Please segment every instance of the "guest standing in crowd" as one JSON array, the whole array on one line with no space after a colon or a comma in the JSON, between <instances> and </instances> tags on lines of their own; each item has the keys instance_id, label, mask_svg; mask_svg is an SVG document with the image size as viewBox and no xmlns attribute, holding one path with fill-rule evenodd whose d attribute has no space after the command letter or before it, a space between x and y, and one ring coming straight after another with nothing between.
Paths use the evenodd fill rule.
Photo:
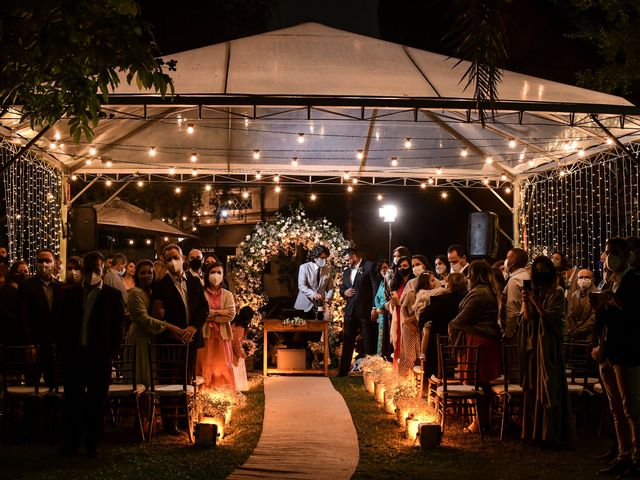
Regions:
<instances>
[{"instance_id":1,"label":"guest standing in crowd","mask_svg":"<svg viewBox=\"0 0 640 480\"><path fill-rule=\"evenodd\" d=\"M0 345L14 346L23 345L26 341L26 332L20 318L21 312L21 308L19 290L24 284L29 275L29 268L26 261L19 260L13 263L7 272L5 285L0 286Z\"/></svg>"},{"instance_id":2,"label":"guest standing in crowd","mask_svg":"<svg viewBox=\"0 0 640 480\"><path fill-rule=\"evenodd\" d=\"M155 342L155 336L166 331L172 334L176 343L182 343L181 338L184 332L181 328L165 321L162 316L163 310L162 306L156 309L156 316L150 315L153 283L155 279L155 274L151 260L141 260L135 267L134 276L135 286L128 293L128 306L131 322L127 335L126 343L136 345L136 378L138 382L148 387L150 386L150 371L148 345Z\"/></svg>"},{"instance_id":3,"label":"guest standing in crowd","mask_svg":"<svg viewBox=\"0 0 640 480\"><path fill-rule=\"evenodd\" d=\"M530 275L526 268L528 257L525 250L518 248L512 248L507 252L507 256L504 263L505 269L508 275L506 285L502 292L502 299L500 303L500 324L505 344L514 345L517 343L517 330L521 311L523 282L530 279Z\"/></svg>"},{"instance_id":4,"label":"guest standing in crowd","mask_svg":"<svg viewBox=\"0 0 640 480\"><path fill-rule=\"evenodd\" d=\"M566 335L569 342L583 342L592 344L595 331L595 311L591 305L589 299L589 295L597 290L594 284L594 274L591 270L583 269L578 272L577 283L579 288L569 296L568 301L567 328Z\"/></svg>"},{"instance_id":5,"label":"guest standing in crowd","mask_svg":"<svg viewBox=\"0 0 640 480\"><path fill-rule=\"evenodd\" d=\"M192 249L188 255L188 259L189 269L186 273L187 277L191 276L192 277L196 278L204 285L203 273L202 269L203 263L203 255L200 249Z\"/></svg>"},{"instance_id":6,"label":"guest standing in crowd","mask_svg":"<svg viewBox=\"0 0 640 480\"><path fill-rule=\"evenodd\" d=\"M62 296L59 309L58 344L61 350L64 376L64 444L62 452L65 455L75 455L80 447L82 431L86 434L85 442L88 458L96 458L103 429L105 408L112 370L112 360L118 353L123 336L124 312L120 292L104 284L102 279L104 258L99 252L91 252L84 257L83 284L73 285L62 290Z\"/></svg>"},{"instance_id":7,"label":"guest standing in crowd","mask_svg":"<svg viewBox=\"0 0 640 480\"><path fill-rule=\"evenodd\" d=\"M411 258L411 254L409 249L407 247L403 246L398 246L393 250L392 255L392 267L395 271L396 270L398 265L399 259L403 257L410 258Z\"/></svg>"},{"instance_id":8,"label":"guest standing in crowd","mask_svg":"<svg viewBox=\"0 0 640 480\"><path fill-rule=\"evenodd\" d=\"M55 334L57 327L55 313L60 305L62 284L53 278L53 273L55 260L53 251L49 249L39 249L36 255L36 275L26 280L20 289L21 319L26 336L24 345L39 345L40 349L39 361L41 370L44 376L45 384L50 387L55 386Z\"/></svg>"},{"instance_id":9,"label":"guest standing in crowd","mask_svg":"<svg viewBox=\"0 0 640 480\"><path fill-rule=\"evenodd\" d=\"M343 279L340 293L346 300L344 323L344 339L338 376L347 376L351 367L351 363L358 333L361 334L363 349L361 355L370 354L370 332L372 327L371 314L373 302L373 272L374 266L371 261L363 260L356 248L348 248L344 253L344 261L348 266L343 272Z\"/></svg>"},{"instance_id":10,"label":"guest standing in crowd","mask_svg":"<svg viewBox=\"0 0 640 480\"><path fill-rule=\"evenodd\" d=\"M387 320L385 305L387 301L388 285L387 279L390 266L388 260L380 260L376 266L375 271L376 278L373 284L378 283L378 287L375 292L374 301L374 306L372 310L372 321L377 321L378 333L376 353L381 356L388 358L390 354L389 343L389 323Z\"/></svg>"},{"instance_id":11,"label":"guest standing in crowd","mask_svg":"<svg viewBox=\"0 0 640 480\"><path fill-rule=\"evenodd\" d=\"M478 405L481 422L488 421L490 386L491 381L499 377L501 373L501 358L500 331L498 323L498 293L494 289L491 266L486 262L479 259L471 263L469 267L469 291L460 304L458 314L451 322L449 326L450 335L452 344L459 344L479 347L478 355L477 374L478 384L485 393L481 397ZM475 432L480 427L475 421L466 428L471 432Z\"/></svg>"},{"instance_id":12,"label":"guest standing in crowd","mask_svg":"<svg viewBox=\"0 0 640 480\"><path fill-rule=\"evenodd\" d=\"M523 287L521 312L523 320L518 333L521 384L524 396L522 438L548 446L565 446L573 440L575 435L569 398L563 353L563 342L566 317L566 302L558 274L551 260L545 256L539 256L533 262L531 269L531 290Z\"/></svg>"},{"instance_id":13,"label":"guest standing in crowd","mask_svg":"<svg viewBox=\"0 0 640 480\"><path fill-rule=\"evenodd\" d=\"M401 317L401 300L408 282L413 278L412 270L409 258L405 257L401 257L396 265L397 269L391 282L389 300L386 305L386 309L391 314L390 338L393 348L393 361L394 369L398 372L398 363L400 356L402 338Z\"/></svg>"},{"instance_id":14,"label":"guest standing in crowd","mask_svg":"<svg viewBox=\"0 0 640 480\"><path fill-rule=\"evenodd\" d=\"M451 267L450 273L462 273L467 275L467 271L469 264L467 260L467 256L465 250L461 245L457 244L452 244L447 250L447 257Z\"/></svg>"},{"instance_id":15,"label":"guest standing in crowd","mask_svg":"<svg viewBox=\"0 0 640 480\"><path fill-rule=\"evenodd\" d=\"M125 309L125 316L127 313L127 290L123 278L126 271L127 259L125 255L121 253L116 253L113 257L111 268L107 269L104 275L104 284L116 289L121 292L122 303Z\"/></svg>"},{"instance_id":16,"label":"guest standing in crowd","mask_svg":"<svg viewBox=\"0 0 640 480\"><path fill-rule=\"evenodd\" d=\"M128 261L123 278L123 282L127 291L127 292L136 286L135 281L136 263L132 261Z\"/></svg>"},{"instance_id":17,"label":"guest standing in crowd","mask_svg":"<svg viewBox=\"0 0 640 480\"><path fill-rule=\"evenodd\" d=\"M254 316L254 310L247 306L241 308L231 324L233 336L233 371L236 390L241 392L249 390L249 387L245 363L247 356L242 345L244 341L251 322Z\"/></svg>"},{"instance_id":18,"label":"guest standing in crowd","mask_svg":"<svg viewBox=\"0 0 640 480\"><path fill-rule=\"evenodd\" d=\"M435 258L434 266L435 264L435 274L442 287L445 287L448 274L449 274L451 267L448 260L446 255L438 255Z\"/></svg>"},{"instance_id":19,"label":"guest standing in crowd","mask_svg":"<svg viewBox=\"0 0 640 480\"><path fill-rule=\"evenodd\" d=\"M577 277L578 269L574 268L571 268L564 253L555 250L551 257L552 262L557 271L561 276L563 281L561 285L565 290L565 296L568 298L577 288Z\"/></svg>"},{"instance_id":20,"label":"guest standing in crowd","mask_svg":"<svg viewBox=\"0 0 640 480\"><path fill-rule=\"evenodd\" d=\"M196 374L204 377L204 385L207 390L217 387L228 387L235 390L235 384L233 370L233 348L232 344L233 334L230 322L235 318L236 311L235 302L232 293L222 287L223 273L222 263L212 263L207 266L204 273L205 279L205 294L209 309L209 315L203 328L204 346L198 353L196 368Z\"/></svg>"},{"instance_id":21,"label":"guest standing in crowd","mask_svg":"<svg viewBox=\"0 0 640 480\"><path fill-rule=\"evenodd\" d=\"M222 263L218 257L213 253L206 253L208 254L204 255L203 267L205 267L211 263L213 263L217 262Z\"/></svg>"},{"instance_id":22,"label":"guest standing in crowd","mask_svg":"<svg viewBox=\"0 0 640 480\"><path fill-rule=\"evenodd\" d=\"M331 269L327 264L327 259L330 254L328 248L322 245L315 245L309 253L309 261L299 266L298 274L298 293L294 305L294 309L298 310L300 318L309 319L316 319L316 312L319 307L324 308L325 303L331 301L333 294L331 287Z\"/></svg>"},{"instance_id":23,"label":"guest standing in crowd","mask_svg":"<svg viewBox=\"0 0 640 480\"><path fill-rule=\"evenodd\" d=\"M71 256L67 261L67 266L64 284L65 287L82 283L82 279L83 261L81 257L77 256Z\"/></svg>"},{"instance_id":24,"label":"guest standing in crowd","mask_svg":"<svg viewBox=\"0 0 640 480\"><path fill-rule=\"evenodd\" d=\"M598 360L603 387L607 395L614 422L618 445L617 457L609 465L597 473L604 474L622 474L623 478L640 476L640 349L637 342L640 337L640 274L629 266L630 248L623 238L612 238L607 241L605 249L605 270L609 271L607 285L600 294L591 294L592 306L596 309L597 336L598 344L593 353L594 358Z\"/></svg>"}]
</instances>

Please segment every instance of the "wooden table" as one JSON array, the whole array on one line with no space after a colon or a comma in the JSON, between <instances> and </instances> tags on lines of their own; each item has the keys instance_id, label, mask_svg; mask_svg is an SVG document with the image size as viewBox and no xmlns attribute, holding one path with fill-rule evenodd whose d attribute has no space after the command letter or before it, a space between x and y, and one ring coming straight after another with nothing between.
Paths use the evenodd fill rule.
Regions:
<instances>
[{"instance_id":1,"label":"wooden table","mask_svg":"<svg viewBox=\"0 0 640 480\"><path fill-rule=\"evenodd\" d=\"M311 320L307 320L305 325L284 325L283 320L277 319L265 319L263 324L264 330L263 359L263 376L267 377L269 373L278 374L318 374L328 376L329 356L328 329L328 321ZM324 371L316 369L292 370L282 370L275 368L268 369L268 332L322 332L324 341Z\"/></svg>"}]
</instances>

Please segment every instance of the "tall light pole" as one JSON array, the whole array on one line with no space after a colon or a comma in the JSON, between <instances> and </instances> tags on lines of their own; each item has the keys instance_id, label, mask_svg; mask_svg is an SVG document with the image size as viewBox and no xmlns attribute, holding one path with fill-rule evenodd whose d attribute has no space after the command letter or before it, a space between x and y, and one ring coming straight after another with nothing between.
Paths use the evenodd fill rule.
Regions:
<instances>
[{"instance_id":1,"label":"tall light pole","mask_svg":"<svg viewBox=\"0 0 640 480\"><path fill-rule=\"evenodd\" d=\"M397 216L397 208L395 205L387 204L379 208L379 217L382 218L384 223L388 223L388 256L387 260L390 262L392 261L391 257L392 253L392 224L394 223Z\"/></svg>"}]
</instances>

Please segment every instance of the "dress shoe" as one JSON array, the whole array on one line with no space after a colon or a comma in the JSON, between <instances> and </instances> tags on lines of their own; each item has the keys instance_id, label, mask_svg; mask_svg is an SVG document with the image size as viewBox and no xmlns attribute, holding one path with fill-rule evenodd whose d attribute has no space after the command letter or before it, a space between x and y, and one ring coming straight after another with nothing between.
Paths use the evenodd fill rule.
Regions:
<instances>
[{"instance_id":1,"label":"dress shoe","mask_svg":"<svg viewBox=\"0 0 640 480\"><path fill-rule=\"evenodd\" d=\"M610 449L602 454L592 457L596 460L604 460L608 462L609 462L616 458L617 454L616 450Z\"/></svg>"},{"instance_id":2,"label":"dress shoe","mask_svg":"<svg viewBox=\"0 0 640 480\"><path fill-rule=\"evenodd\" d=\"M632 466L632 461L628 458L624 458L620 459L617 459L611 462L605 467L596 472L600 475L618 475L623 473L627 470Z\"/></svg>"},{"instance_id":3,"label":"dress shoe","mask_svg":"<svg viewBox=\"0 0 640 480\"><path fill-rule=\"evenodd\" d=\"M631 466L620 475L617 477L622 479L627 478L640 478L640 466L639 464L634 462Z\"/></svg>"}]
</instances>

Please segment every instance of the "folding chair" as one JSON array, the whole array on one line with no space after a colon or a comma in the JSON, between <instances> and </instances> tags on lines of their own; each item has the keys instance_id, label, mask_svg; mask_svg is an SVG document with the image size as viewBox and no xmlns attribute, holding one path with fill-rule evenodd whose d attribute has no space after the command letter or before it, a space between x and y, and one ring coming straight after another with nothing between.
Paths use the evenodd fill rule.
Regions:
<instances>
[{"instance_id":1,"label":"folding chair","mask_svg":"<svg viewBox=\"0 0 640 480\"><path fill-rule=\"evenodd\" d=\"M444 346L448 345L449 337L445 335L436 335L436 346L438 350L438 362L437 371L436 375L431 375L427 380L427 399L428 403L435 406L437 402L436 390L438 386L442 384L443 371L443 367L440 360L439 350L441 345Z\"/></svg>"},{"instance_id":2,"label":"folding chair","mask_svg":"<svg viewBox=\"0 0 640 480\"><path fill-rule=\"evenodd\" d=\"M188 357L188 344L151 344L149 350L149 359L151 378L149 389L150 397L150 413L149 418L148 441L150 441L154 430L156 408L161 408L163 417L174 418L185 418L187 422L187 431L189 439L192 443L192 413L196 392L196 388L192 385L187 373Z\"/></svg>"},{"instance_id":3,"label":"folding chair","mask_svg":"<svg viewBox=\"0 0 640 480\"><path fill-rule=\"evenodd\" d=\"M591 354L593 347L588 343L570 342L563 343L563 350L567 379L567 384L573 409L574 419L577 425L578 413L582 416L584 426L586 431L588 421L589 413L594 407L592 400L597 393L597 386L600 382L597 363L592 357Z\"/></svg>"},{"instance_id":4,"label":"folding chair","mask_svg":"<svg viewBox=\"0 0 640 480\"><path fill-rule=\"evenodd\" d=\"M492 391L495 395L499 403L498 413L501 417L500 440L503 440L507 420L512 414L516 401L520 400L520 406L522 406L523 392L520 382L520 371L518 349L517 345L510 345L502 344L502 359L504 376L503 383L492 385Z\"/></svg>"}]
</instances>

